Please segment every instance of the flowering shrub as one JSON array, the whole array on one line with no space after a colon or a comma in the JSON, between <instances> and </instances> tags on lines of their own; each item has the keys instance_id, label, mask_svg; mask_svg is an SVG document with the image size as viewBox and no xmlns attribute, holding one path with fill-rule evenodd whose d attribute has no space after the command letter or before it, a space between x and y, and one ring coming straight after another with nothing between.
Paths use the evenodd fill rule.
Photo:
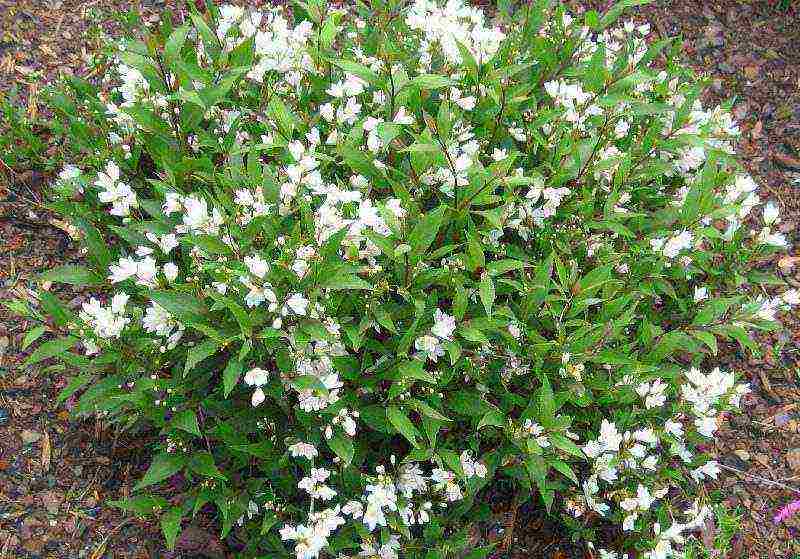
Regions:
<instances>
[{"instance_id":1,"label":"flowering shrub","mask_svg":"<svg viewBox=\"0 0 800 559\"><path fill-rule=\"evenodd\" d=\"M535 1L495 26L479 11L459 3L375 1L348 14L313 0L289 12L212 8L175 27L168 19L115 46L109 96L76 79L77 98L61 94L53 99L82 156L63 171L53 189L56 209L69 218L86 248L86 266L70 265L44 273L43 280L90 286L98 293L75 315L44 289L36 307L15 306L33 317L51 316L65 335L41 344L27 362L57 357L77 371L61 398L77 397L78 414L99 414L127 428L158 431L152 463L122 508L159 517L167 542L173 546L183 519L213 505L225 536L234 530L245 557L440 556L466 545L465 523L485 517L484 488L495 480L512 486L519 502L534 498L607 559L635 550L652 559L671 557L709 512L696 486L720 471L701 451L718 428L719 416L748 391L733 372L709 367L705 359L733 343L757 352L751 331L776 327L776 312L798 302L797 291L778 289L775 297L759 286L780 283L755 265L787 242L774 228L779 213L730 155L738 131L725 107L703 110L697 78L678 64L670 41L647 43L648 27L614 23L622 9L572 19L562 8ZM169 501L152 488L179 473L185 482L180 496ZM599 549L610 525L624 536L618 549Z\"/></svg>"}]
</instances>

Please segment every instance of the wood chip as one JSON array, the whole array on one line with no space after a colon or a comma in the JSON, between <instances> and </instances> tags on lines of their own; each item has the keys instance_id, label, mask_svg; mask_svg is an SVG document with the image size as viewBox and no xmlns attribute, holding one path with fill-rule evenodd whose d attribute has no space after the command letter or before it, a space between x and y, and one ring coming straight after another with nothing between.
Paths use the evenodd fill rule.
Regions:
<instances>
[{"instance_id":1,"label":"wood chip","mask_svg":"<svg viewBox=\"0 0 800 559\"><path fill-rule=\"evenodd\" d=\"M46 473L50 470L52 449L50 438L48 432L44 429L44 434L42 439L41 458L41 464L43 472Z\"/></svg>"}]
</instances>

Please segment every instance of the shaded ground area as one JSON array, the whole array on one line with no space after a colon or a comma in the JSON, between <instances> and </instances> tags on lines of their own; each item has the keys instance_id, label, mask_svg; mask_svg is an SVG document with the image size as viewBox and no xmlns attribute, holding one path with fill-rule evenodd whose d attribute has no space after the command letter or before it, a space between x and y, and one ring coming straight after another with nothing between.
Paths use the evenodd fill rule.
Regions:
<instances>
[{"instance_id":1,"label":"shaded ground area","mask_svg":"<svg viewBox=\"0 0 800 559\"><path fill-rule=\"evenodd\" d=\"M157 527L133 519L101 504L126 495L143 465L145 440L118 440L101 424L71 422L67 406L57 406L54 398L61 388L58 370L21 370L22 343L27 324L0 307L0 559L164 557ZM734 97L734 112L742 122L743 137L738 151L765 194L783 207L782 230L793 244L790 257L763 262L764 269L778 272L790 285L800 288L800 232L800 6L790 0L660 0L638 12L638 17L651 22L655 36L683 36L686 62L710 77L710 102ZM731 418L712 450L727 469L718 486L729 507L742 514L743 527L727 556L784 559L800 553L800 520L794 518L777 526L772 519L779 508L800 498L800 317L785 317L787 332L763 339L765 356L747 360L734 348L727 348L719 364L741 371L753 386L754 393L744 401L745 414ZM120 30L110 17L135 5L127 0L0 0L0 92L16 84L23 94L22 103L33 113L42 79L54 79L60 72L86 75L87 60L101 32L112 34ZM0 164L0 299L27 298L36 273L79 256L57 222L35 205L47 178L34 169L6 169ZM503 518L482 537L510 542L513 558L550 557L561 559L584 556L575 547L558 540L558 533L538 511L521 508L513 518ZM212 557L222 556L222 545L198 525L186 529L177 556L191 557L202 549ZM142 2L136 5L151 15L164 8L164 3ZM578 0L570 2L577 11L589 5L602 8L606 2ZM76 308L83 300L80 293L60 294ZM703 541L713 542L715 526L708 526Z\"/></svg>"}]
</instances>

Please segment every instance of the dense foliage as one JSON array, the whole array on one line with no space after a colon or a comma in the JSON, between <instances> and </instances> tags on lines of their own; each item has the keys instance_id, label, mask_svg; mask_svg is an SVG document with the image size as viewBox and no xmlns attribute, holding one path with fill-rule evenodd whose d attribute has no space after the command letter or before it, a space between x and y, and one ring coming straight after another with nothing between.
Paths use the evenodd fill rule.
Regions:
<instances>
[{"instance_id":1,"label":"dense foliage","mask_svg":"<svg viewBox=\"0 0 800 559\"><path fill-rule=\"evenodd\" d=\"M374 1L345 13L313 0L285 11L252 12L228 5L194 14L179 26L169 18L112 47L110 95L79 80L52 101L81 158L64 168L53 189L55 209L67 217L86 248L86 266L70 265L44 273L43 281L90 286L98 293L75 315L44 288L36 305L9 303L28 316L50 316L63 333L36 348L29 364L56 356L76 372L62 398L77 397L79 415L99 414L127 429L159 432L151 466L137 484L137 495L117 505L158 517L171 546L184 519L211 505L224 533L240 543L242 557L443 557L466 545L465 524L487 517L486 485L510 486L518 504L532 497L607 559L635 549L652 559L671 557L710 511L697 486L720 471L699 449L717 430L720 414L747 392L735 373L706 365L722 344L756 352L751 331L776 327L776 312L799 302L796 290L769 297L762 286L780 283L756 268L762 257L784 245L774 204L759 199L756 186L730 155L738 131L726 108L702 109L700 81L675 61L676 47L669 41L647 42L648 27L615 23L623 7L574 18L548 1L532 2L495 22L457 0ZM599 549L609 526L619 531L615 550ZM169 478L182 490L170 500L156 489Z\"/></svg>"}]
</instances>

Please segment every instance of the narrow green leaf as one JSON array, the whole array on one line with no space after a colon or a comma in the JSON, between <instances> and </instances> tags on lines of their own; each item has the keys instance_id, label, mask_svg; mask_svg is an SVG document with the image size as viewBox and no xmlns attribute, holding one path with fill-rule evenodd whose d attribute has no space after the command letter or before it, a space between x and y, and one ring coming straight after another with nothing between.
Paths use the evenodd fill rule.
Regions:
<instances>
[{"instance_id":1,"label":"narrow green leaf","mask_svg":"<svg viewBox=\"0 0 800 559\"><path fill-rule=\"evenodd\" d=\"M389 406L386 412L387 417L389 421L399 433L403 435L415 448L419 448L419 444L416 438L420 437L420 433L403 410L395 406Z\"/></svg>"},{"instance_id":2,"label":"narrow green leaf","mask_svg":"<svg viewBox=\"0 0 800 559\"><path fill-rule=\"evenodd\" d=\"M79 341L77 337L71 336L70 336L47 341L42 344L29 356L23 365L26 367L52 357L54 357L65 352L72 347Z\"/></svg>"},{"instance_id":3,"label":"narrow green leaf","mask_svg":"<svg viewBox=\"0 0 800 559\"><path fill-rule=\"evenodd\" d=\"M207 307L203 304L202 299L193 294L183 292L171 291L152 291L149 296L153 301L165 309L177 319L182 322L187 323L197 321L201 321L208 312Z\"/></svg>"},{"instance_id":4,"label":"narrow green leaf","mask_svg":"<svg viewBox=\"0 0 800 559\"><path fill-rule=\"evenodd\" d=\"M39 326L34 328L27 332L21 344L20 349L22 351L26 350L32 343L44 334L46 330L45 326Z\"/></svg>"},{"instance_id":5,"label":"narrow green leaf","mask_svg":"<svg viewBox=\"0 0 800 559\"><path fill-rule=\"evenodd\" d=\"M479 295L487 315L490 317L492 316L492 310L496 295L494 283L488 274L483 274L481 278L479 289Z\"/></svg>"},{"instance_id":6,"label":"narrow green leaf","mask_svg":"<svg viewBox=\"0 0 800 559\"><path fill-rule=\"evenodd\" d=\"M303 390L312 390L317 391L327 396L329 392L327 388L318 377L311 375L303 375L292 379L291 383L294 388L300 391Z\"/></svg>"},{"instance_id":7,"label":"narrow green leaf","mask_svg":"<svg viewBox=\"0 0 800 559\"><path fill-rule=\"evenodd\" d=\"M170 477L182 469L186 463L186 458L180 454L174 454L163 452L155 456L148 470L142 478L136 485L134 490L139 490L143 488L160 482Z\"/></svg>"},{"instance_id":8,"label":"narrow green leaf","mask_svg":"<svg viewBox=\"0 0 800 559\"><path fill-rule=\"evenodd\" d=\"M188 468L194 473L205 476L223 480L227 478L220 472L215 463L213 456L208 451L200 451L192 454L189 459Z\"/></svg>"},{"instance_id":9,"label":"narrow green leaf","mask_svg":"<svg viewBox=\"0 0 800 559\"><path fill-rule=\"evenodd\" d=\"M185 409L175 413L170 423L172 428L180 429L194 435L200 437L201 433L199 427L197 417L194 411L189 409Z\"/></svg>"},{"instance_id":10,"label":"narrow green leaf","mask_svg":"<svg viewBox=\"0 0 800 559\"><path fill-rule=\"evenodd\" d=\"M335 454L341 459L345 466L348 466L352 461L354 454L354 447L351 439L337 432L332 438L327 440L328 445Z\"/></svg>"},{"instance_id":11,"label":"narrow green leaf","mask_svg":"<svg viewBox=\"0 0 800 559\"><path fill-rule=\"evenodd\" d=\"M217 352L219 345L217 341L210 339L205 339L197 345L189 349L187 353L187 357L184 371L185 373L193 369L199 363Z\"/></svg>"},{"instance_id":12,"label":"narrow green leaf","mask_svg":"<svg viewBox=\"0 0 800 559\"><path fill-rule=\"evenodd\" d=\"M223 372L223 393L226 399L229 395L238 382L243 369L242 363L236 359L231 359L227 365Z\"/></svg>"},{"instance_id":13,"label":"narrow green leaf","mask_svg":"<svg viewBox=\"0 0 800 559\"><path fill-rule=\"evenodd\" d=\"M160 520L160 525L166 541L167 547L170 551L174 549L177 538L181 528L182 512L182 507L174 506L162 513Z\"/></svg>"},{"instance_id":14,"label":"narrow green leaf","mask_svg":"<svg viewBox=\"0 0 800 559\"><path fill-rule=\"evenodd\" d=\"M412 250L411 253L412 258L419 258L425 253L433 242L443 221L443 217L447 207L443 205L432 211L422 216L410 234L407 241Z\"/></svg>"},{"instance_id":15,"label":"narrow green leaf","mask_svg":"<svg viewBox=\"0 0 800 559\"><path fill-rule=\"evenodd\" d=\"M40 279L44 281L48 281L81 286L94 286L102 284L104 280L99 275L85 267L79 265L67 264L48 271L41 274Z\"/></svg>"}]
</instances>

